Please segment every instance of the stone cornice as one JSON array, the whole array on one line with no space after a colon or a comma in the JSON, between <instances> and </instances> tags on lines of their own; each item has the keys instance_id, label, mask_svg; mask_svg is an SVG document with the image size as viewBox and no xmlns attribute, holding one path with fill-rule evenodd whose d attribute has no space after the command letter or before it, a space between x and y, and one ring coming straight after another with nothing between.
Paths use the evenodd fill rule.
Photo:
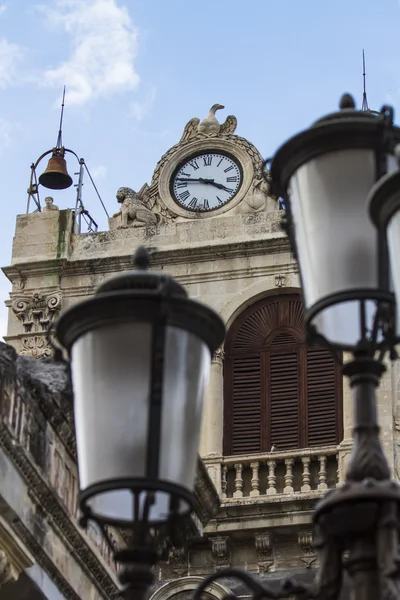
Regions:
<instances>
[{"instance_id":1,"label":"stone cornice","mask_svg":"<svg viewBox=\"0 0 400 600\"><path fill-rule=\"evenodd\" d=\"M211 518L215 516L220 506L220 499L206 468L201 458L198 456L197 467L197 472L195 484L195 491L197 502L196 512L203 526L207 524Z\"/></svg>"},{"instance_id":2,"label":"stone cornice","mask_svg":"<svg viewBox=\"0 0 400 600\"><path fill-rule=\"evenodd\" d=\"M278 232L259 239L238 240L234 242L224 243L220 241L202 245L182 246L150 250L151 256L151 268L163 267L167 265L176 265L188 263L207 262L224 259L243 258L254 256L265 253L272 254L277 253L290 252L290 247L288 239L285 234ZM11 266L3 267L3 271L10 281L29 275L39 275L59 273L63 276L80 275L97 273L95 275L107 274L124 270L132 269L133 254L118 256L101 256L80 260L55 260L21 263Z\"/></svg>"}]
</instances>

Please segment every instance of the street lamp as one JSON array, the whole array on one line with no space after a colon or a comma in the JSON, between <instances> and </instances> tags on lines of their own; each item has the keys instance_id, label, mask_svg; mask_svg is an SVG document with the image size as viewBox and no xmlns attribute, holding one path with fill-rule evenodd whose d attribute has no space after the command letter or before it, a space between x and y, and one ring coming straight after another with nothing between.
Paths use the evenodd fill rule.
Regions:
<instances>
[{"instance_id":1,"label":"street lamp","mask_svg":"<svg viewBox=\"0 0 400 600\"><path fill-rule=\"evenodd\" d=\"M319 568L314 584L308 585L290 579L281 581L278 591L237 568L228 573L242 580L252 591L254 599L299 597L335 600L342 596L345 571L353 600L400 599L399 527L400 523L400 486L390 479L390 471L380 444L375 392L384 371L383 358L388 351L394 359L397 340L395 294L400 307L400 271L398 265L400 245L400 173L398 169L400 130L393 125L393 110L385 105L379 113L356 111L353 98L346 94L341 99L340 110L318 121L307 130L295 136L278 149L270 164L273 194L284 199L286 210L285 227L299 266L305 310L305 322L310 343L322 343L336 354L348 350L354 358L342 368L354 391L354 444L343 486L329 491L317 505L313 518L314 542L319 554ZM222 576L220 572L206 578L195 592L195 600L200 600L201 594L212 581ZM368 219L368 203L372 220Z\"/></svg>"},{"instance_id":2,"label":"street lamp","mask_svg":"<svg viewBox=\"0 0 400 600\"><path fill-rule=\"evenodd\" d=\"M310 343L321 343L336 353L349 350L354 358L342 368L355 392L354 444L344 484L328 493L318 504L313 518L315 543L319 554L319 569L312 585L283 579L278 590L241 569L232 568L208 575L198 587L193 598L199 600L211 582L226 577L238 577L250 588L254 600L265 598L338 599L343 589L344 573L348 573L353 600L400 599L399 534L400 486L393 481L379 439L375 392L385 368L382 361L388 351L394 359L397 340L395 293L400 307L400 273L397 260L400 243L400 177L397 156L400 140L400 130L393 125L393 110L385 105L379 113L357 111L352 97L344 94L338 111L316 122L312 127L289 140L278 150L271 163L272 194L285 199L286 227L299 266L305 309L305 321ZM203 393L211 355L223 341L224 327L216 313L188 299L182 287L171 278L147 272L148 256L141 248L136 255L136 272L115 276L101 285L94 297L74 306L62 315L55 328L59 343L69 351L73 383L80 486L80 506L84 521L95 520L106 534L106 524L132 529L130 546L114 555L122 566L121 577L125 599L144 599L152 582L151 568L160 558L160 544L178 530L183 518L193 509L193 488ZM372 220L368 219L368 201Z\"/></svg>"},{"instance_id":3,"label":"street lamp","mask_svg":"<svg viewBox=\"0 0 400 600\"><path fill-rule=\"evenodd\" d=\"M136 271L115 275L100 285L94 297L73 306L62 315L56 325L56 338L69 353L74 394L74 408L80 491L80 507L84 526L89 519L97 523L108 542L107 525L131 530L129 548L115 552L115 560L121 565L120 576L125 599L137 600L144 597L153 580L151 568L160 558L160 550L166 538L177 539L183 518L191 513L194 507L194 487L204 391L208 377L212 354L223 342L225 330L222 320L214 311L188 298L184 288L168 275L158 275L147 271L148 257L147 251L140 247L135 256Z\"/></svg>"}]
</instances>

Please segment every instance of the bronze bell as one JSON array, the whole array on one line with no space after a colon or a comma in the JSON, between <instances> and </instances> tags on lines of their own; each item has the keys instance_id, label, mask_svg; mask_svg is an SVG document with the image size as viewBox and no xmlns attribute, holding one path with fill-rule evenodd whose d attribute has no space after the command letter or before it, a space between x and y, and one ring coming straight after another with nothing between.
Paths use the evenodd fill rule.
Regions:
<instances>
[{"instance_id":1,"label":"bronze bell","mask_svg":"<svg viewBox=\"0 0 400 600\"><path fill-rule=\"evenodd\" d=\"M50 189L57 190L65 189L71 186L73 181L67 171L66 161L62 155L53 152L53 156L49 159L47 169L39 176L39 183L45 187Z\"/></svg>"}]
</instances>

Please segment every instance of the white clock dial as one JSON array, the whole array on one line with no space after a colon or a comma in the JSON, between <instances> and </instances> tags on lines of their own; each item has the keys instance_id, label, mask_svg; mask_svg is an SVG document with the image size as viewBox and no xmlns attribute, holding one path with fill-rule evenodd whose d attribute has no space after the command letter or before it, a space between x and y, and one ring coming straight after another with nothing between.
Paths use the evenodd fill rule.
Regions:
<instances>
[{"instance_id":1,"label":"white clock dial","mask_svg":"<svg viewBox=\"0 0 400 600\"><path fill-rule=\"evenodd\" d=\"M188 160L176 170L171 181L171 193L176 202L187 210L196 211L211 211L222 207L236 195L242 183L242 170L240 164L230 155L217 152L204 152L196 155Z\"/></svg>"}]
</instances>

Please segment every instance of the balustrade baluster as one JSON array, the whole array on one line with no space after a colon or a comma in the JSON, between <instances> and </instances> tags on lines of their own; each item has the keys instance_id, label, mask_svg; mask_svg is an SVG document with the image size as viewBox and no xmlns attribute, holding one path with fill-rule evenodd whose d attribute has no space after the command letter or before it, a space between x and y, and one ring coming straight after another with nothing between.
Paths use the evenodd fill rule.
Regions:
<instances>
[{"instance_id":1,"label":"balustrade baluster","mask_svg":"<svg viewBox=\"0 0 400 600\"><path fill-rule=\"evenodd\" d=\"M268 482L267 495L272 495L277 493L276 486L276 477L275 473L276 465L276 461L274 460L268 460L267 463L269 471L267 480Z\"/></svg>"},{"instance_id":2,"label":"balustrade baluster","mask_svg":"<svg viewBox=\"0 0 400 600\"><path fill-rule=\"evenodd\" d=\"M236 471L235 486L235 491L233 495L233 497L238 498L242 498L243 496L243 482L242 473L243 467L242 463L238 463L234 465Z\"/></svg>"},{"instance_id":3,"label":"balustrade baluster","mask_svg":"<svg viewBox=\"0 0 400 600\"><path fill-rule=\"evenodd\" d=\"M311 461L310 457L302 457L303 470L302 477L302 481L301 492L307 492L311 491L311 486L310 461Z\"/></svg>"},{"instance_id":4,"label":"balustrade baluster","mask_svg":"<svg viewBox=\"0 0 400 600\"><path fill-rule=\"evenodd\" d=\"M320 467L318 472L319 480L318 489L321 490L325 490L328 488L327 483L327 473L326 469L327 457L324 455L320 455L318 458Z\"/></svg>"},{"instance_id":5,"label":"balustrade baluster","mask_svg":"<svg viewBox=\"0 0 400 600\"><path fill-rule=\"evenodd\" d=\"M227 465L223 464L221 470L221 491L222 491L221 495L223 499L227 498L227 473L228 469Z\"/></svg>"},{"instance_id":6,"label":"balustrade baluster","mask_svg":"<svg viewBox=\"0 0 400 600\"><path fill-rule=\"evenodd\" d=\"M292 458L287 458L289 459L285 459L285 463L286 469L284 478L284 482L285 486L283 491L285 492L283 493L289 494L294 492L293 483L294 476L293 475L293 471L294 459Z\"/></svg>"},{"instance_id":7,"label":"balustrade baluster","mask_svg":"<svg viewBox=\"0 0 400 600\"><path fill-rule=\"evenodd\" d=\"M251 487L250 496L258 496L260 495L259 486L260 481L259 478L259 462L251 462L250 465L252 472Z\"/></svg>"}]
</instances>

